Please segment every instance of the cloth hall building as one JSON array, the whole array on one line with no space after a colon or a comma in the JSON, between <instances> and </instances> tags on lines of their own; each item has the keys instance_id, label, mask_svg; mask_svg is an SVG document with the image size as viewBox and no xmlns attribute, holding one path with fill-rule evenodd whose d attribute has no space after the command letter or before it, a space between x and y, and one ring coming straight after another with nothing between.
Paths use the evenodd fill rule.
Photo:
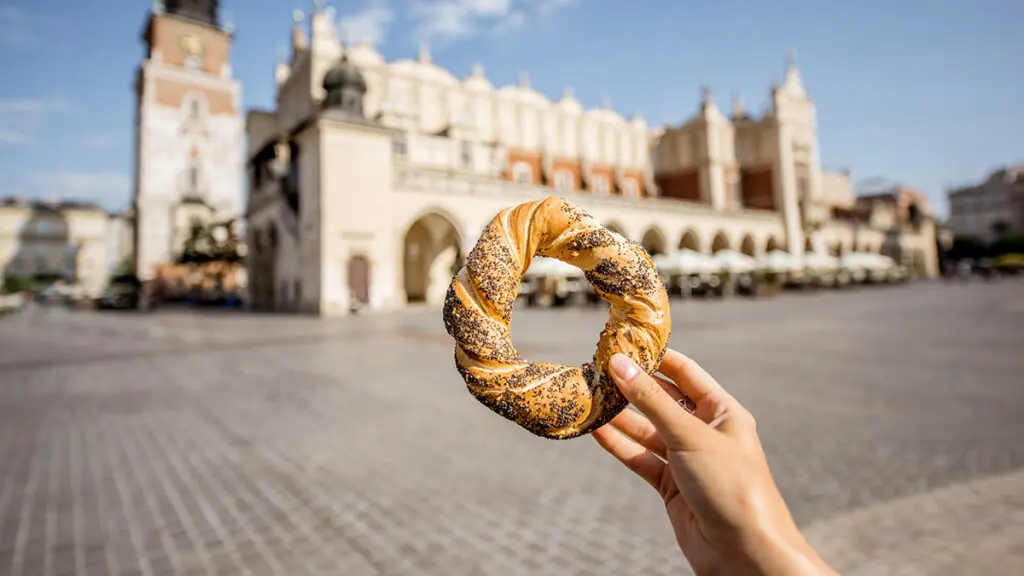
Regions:
<instances>
[{"instance_id":1,"label":"cloth hall building","mask_svg":"<svg viewBox=\"0 0 1024 576\"><path fill-rule=\"evenodd\" d=\"M655 254L685 247L708 253L729 248L755 256L777 248L798 255L807 250L825 252L870 251L891 254L923 277L936 274L934 227L921 195L857 201L848 174L823 171L819 159L815 108L792 61L783 83L773 88L769 110L757 118L736 105L728 115L718 108L707 91L694 116L680 126L653 128L640 117L625 118L607 105L585 110L569 89L554 102L531 87L525 74L515 86L495 87L479 65L461 79L434 63L425 45L416 58L387 62L367 41L344 47L336 36L330 10L318 9L307 18L296 12L289 56L276 65L277 109L250 111L247 118L249 194L247 212L249 293L254 308L343 315L357 308L388 309L414 302L440 303L454 268L469 251L485 225L504 207L559 193Z\"/></svg>"}]
</instances>

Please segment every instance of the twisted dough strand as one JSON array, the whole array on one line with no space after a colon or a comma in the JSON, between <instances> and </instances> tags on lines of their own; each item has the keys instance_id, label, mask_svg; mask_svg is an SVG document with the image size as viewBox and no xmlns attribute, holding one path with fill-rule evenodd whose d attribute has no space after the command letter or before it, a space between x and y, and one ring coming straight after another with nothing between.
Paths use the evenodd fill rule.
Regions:
<instances>
[{"instance_id":1,"label":"twisted dough strand","mask_svg":"<svg viewBox=\"0 0 1024 576\"><path fill-rule=\"evenodd\" d=\"M471 393L483 404L538 436L561 439L584 435L608 422L629 404L607 375L607 360L618 351L630 356L649 374L656 370L666 349L671 325L667 293L649 255L640 245L602 227L591 215L556 196L503 210L492 220L449 287L444 307L445 330L456 340L455 361ZM609 319L601 333L597 350L591 363L573 367L543 362L529 363L517 353L510 336L511 319L522 275L529 267L534 255L556 258L581 268L597 293L611 304Z\"/></svg>"}]
</instances>

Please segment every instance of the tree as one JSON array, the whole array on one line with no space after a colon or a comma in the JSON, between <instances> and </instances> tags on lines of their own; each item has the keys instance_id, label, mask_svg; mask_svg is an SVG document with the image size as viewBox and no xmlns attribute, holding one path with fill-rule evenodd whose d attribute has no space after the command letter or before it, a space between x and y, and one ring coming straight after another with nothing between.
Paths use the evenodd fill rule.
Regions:
<instances>
[{"instance_id":1,"label":"tree","mask_svg":"<svg viewBox=\"0 0 1024 576\"><path fill-rule=\"evenodd\" d=\"M108 282L110 286L126 286L134 288L139 288L142 284L135 272L131 264L127 262L122 262L112 272Z\"/></svg>"},{"instance_id":2,"label":"tree","mask_svg":"<svg viewBox=\"0 0 1024 576\"><path fill-rule=\"evenodd\" d=\"M958 235L954 237L953 244L948 252L948 256L951 260L955 261L963 259L978 259L983 258L988 255L988 247L980 238L969 235Z\"/></svg>"},{"instance_id":3,"label":"tree","mask_svg":"<svg viewBox=\"0 0 1024 576\"><path fill-rule=\"evenodd\" d=\"M239 241L235 219L205 224L198 220L193 220L189 235L183 244L182 252L177 259L177 263L195 267L204 277L214 279L219 286L223 284L224 279L236 269L244 255L244 248Z\"/></svg>"},{"instance_id":4,"label":"tree","mask_svg":"<svg viewBox=\"0 0 1024 576\"><path fill-rule=\"evenodd\" d=\"M200 266L211 263L230 264L238 264L242 259L239 242L234 219L205 224L195 218L191 224L190 232L183 245L182 253L177 258L178 264L191 264Z\"/></svg>"},{"instance_id":5,"label":"tree","mask_svg":"<svg viewBox=\"0 0 1024 576\"><path fill-rule=\"evenodd\" d=\"M12 294L34 290L34 283L31 278L14 276L8 276L3 279L3 284L0 290L0 293L8 294Z\"/></svg>"},{"instance_id":6,"label":"tree","mask_svg":"<svg viewBox=\"0 0 1024 576\"><path fill-rule=\"evenodd\" d=\"M995 238L1001 239L1008 235L1011 230L1011 227L1009 223L1005 221L997 221L991 225L991 230Z\"/></svg>"}]
</instances>

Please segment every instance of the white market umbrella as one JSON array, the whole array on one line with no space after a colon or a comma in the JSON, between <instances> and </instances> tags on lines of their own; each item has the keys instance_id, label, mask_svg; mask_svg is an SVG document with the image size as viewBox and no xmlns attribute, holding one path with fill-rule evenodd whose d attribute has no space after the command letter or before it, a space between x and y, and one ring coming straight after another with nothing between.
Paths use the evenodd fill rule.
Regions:
<instances>
[{"instance_id":1,"label":"white market umbrella","mask_svg":"<svg viewBox=\"0 0 1024 576\"><path fill-rule=\"evenodd\" d=\"M890 258L875 253L865 252L852 252L846 254L841 258L840 262L843 269L854 271L863 270L878 271L885 270L895 265L895 262Z\"/></svg>"},{"instance_id":2,"label":"white market umbrella","mask_svg":"<svg viewBox=\"0 0 1024 576\"><path fill-rule=\"evenodd\" d=\"M659 271L665 274L697 274L717 272L719 268L718 264L708 255L688 248L684 248L676 252L669 254L655 256L653 259Z\"/></svg>"},{"instance_id":3,"label":"white market umbrella","mask_svg":"<svg viewBox=\"0 0 1024 576\"><path fill-rule=\"evenodd\" d=\"M803 263L808 269L820 271L827 271L839 269L839 260L828 254L816 252L805 252L803 259Z\"/></svg>"},{"instance_id":4,"label":"white market umbrella","mask_svg":"<svg viewBox=\"0 0 1024 576\"><path fill-rule=\"evenodd\" d=\"M531 265L523 277L539 277L548 278L553 277L558 278L579 277L584 275L583 271L575 266L554 258L537 256L533 258Z\"/></svg>"},{"instance_id":5,"label":"white market umbrella","mask_svg":"<svg viewBox=\"0 0 1024 576\"><path fill-rule=\"evenodd\" d=\"M739 273L745 273L755 270L757 266L755 259L751 257L731 249L727 249L716 252L712 257L715 263L724 271Z\"/></svg>"},{"instance_id":6,"label":"white market umbrella","mask_svg":"<svg viewBox=\"0 0 1024 576\"><path fill-rule=\"evenodd\" d=\"M802 269L803 265L798 259L788 252L781 250L772 250L760 257L757 261L759 267L770 272L787 272L796 271Z\"/></svg>"}]
</instances>

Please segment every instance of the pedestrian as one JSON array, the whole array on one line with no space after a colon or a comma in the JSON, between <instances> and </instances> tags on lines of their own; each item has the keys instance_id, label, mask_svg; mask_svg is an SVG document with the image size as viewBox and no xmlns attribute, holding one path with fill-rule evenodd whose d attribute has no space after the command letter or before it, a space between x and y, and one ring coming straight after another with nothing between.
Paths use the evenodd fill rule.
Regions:
<instances>
[{"instance_id":1,"label":"pedestrian","mask_svg":"<svg viewBox=\"0 0 1024 576\"><path fill-rule=\"evenodd\" d=\"M668 350L658 370L667 378L646 375L630 358L616 353L608 364L614 382L639 412L627 409L592 434L599 444L658 491L663 500L678 545L696 574L836 574L804 539L774 481L751 414L696 363L676 351ZM694 412L684 409L687 397L695 404Z\"/></svg>"}]
</instances>

